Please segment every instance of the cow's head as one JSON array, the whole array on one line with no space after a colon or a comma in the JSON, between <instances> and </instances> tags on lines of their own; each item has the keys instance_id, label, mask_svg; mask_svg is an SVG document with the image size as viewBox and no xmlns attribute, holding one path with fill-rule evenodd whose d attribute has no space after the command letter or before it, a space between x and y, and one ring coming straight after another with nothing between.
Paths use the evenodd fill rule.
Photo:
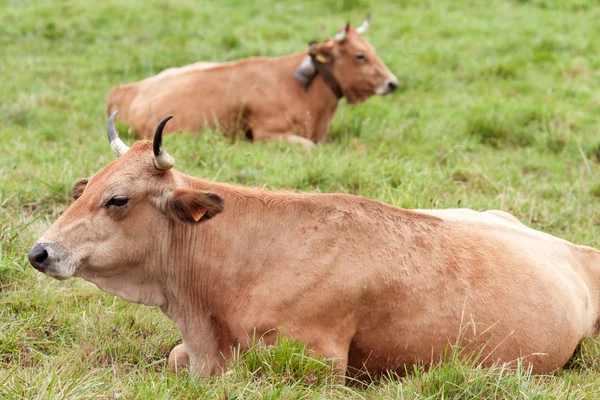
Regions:
<instances>
[{"instance_id":1,"label":"cow's head","mask_svg":"<svg viewBox=\"0 0 600 400\"><path fill-rule=\"evenodd\" d=\"M313 76L319 72L331 75L329 84L335 92L335 85L339 86L340 96L344 96L349 104L356 104L364 101L375 94L384 95L389 94L398 87L398 79L377 56L372 45L365 40L362 36L367 30L370 24L370 14L364 22L359 28L355 29L348 24L333 37L321 43L314 41L309 44L309 56L303 60L296 72L296 78L306 85L310 83ZM323 77L327 81L327 76Z\"/></svg>"},{"instance_id":2,"label":"cow's head","mask_svg":"<svg viewBox=\"0 0 600 400\"><path fill-rule=\"evenodd\" d=\"M143 274L150 274L162 264L166 264L167 249L172 243L171 231L179 225L201 223L223 211L223 199L218 195L190 187L184 175L172 169L175 160L162 148L162 131L170 116L162 120L158 126L153 141L139 141L130 148L120 140L114 128L115 113L109 118L108 133L111 147L119 157L88 179L77 182L71 191L75 200L70 206L34 245L29 254L29 261L38 270L58 279L79 276L92 281L113 276L120 276L136 269L144 268Z\"/></svg>"}]
</instances>

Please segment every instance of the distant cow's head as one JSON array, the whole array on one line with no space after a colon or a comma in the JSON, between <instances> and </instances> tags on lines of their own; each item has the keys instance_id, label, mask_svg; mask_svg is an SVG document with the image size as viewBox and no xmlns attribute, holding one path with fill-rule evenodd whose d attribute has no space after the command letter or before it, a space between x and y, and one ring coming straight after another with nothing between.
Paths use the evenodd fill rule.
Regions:
<instances>
[{"instance_id":1,"label":"distant cow's head","mask_svg":"<svg viewBox=\"0 0 600 400\"><path fill-rule=\"evenodd\" d=\"M223 199L218 195L186 186L185 176L172 169L175 160L162 149L162 131L170 116L161 121L156 131L153 142L147 141L138 142L130 149L119 138L114 128L115 111L109 120L108 133L111 147L119 157L88 179L77 182L71 191L75 200L70 206L35 244L29 253L29 260L36 269L58 279L64 279L75 275L91 280L124 274L139 267L144 267L147 274L165 262L166 248L170 245L172 230L180 225L185 229L186 224L197 224L215 216L223 210Z\"/></svg>"},{"instance_id":2,"label":"distant cow's head","mask_svg":"<svg viewBox=\"0 0 600 400\"><path fill-rule=\"evenodd\" d=\"M307 57L299 67L295 77L307 84L311 77L320 72L324 75L331 75L329 84L336 90L334 86L339 85L339 95L343 95L349 104L356 104L364 101L374 94L385 95L390 93L398 87L398 79L377 56L373 47L362 36L367 30L370 24L370 15L359 28L355 29L348 24L333 37L321 43L315 42L310 43L309 52L310 58ZM327 80L327 76L322 77Z\"/></svg>"}]
</instances>

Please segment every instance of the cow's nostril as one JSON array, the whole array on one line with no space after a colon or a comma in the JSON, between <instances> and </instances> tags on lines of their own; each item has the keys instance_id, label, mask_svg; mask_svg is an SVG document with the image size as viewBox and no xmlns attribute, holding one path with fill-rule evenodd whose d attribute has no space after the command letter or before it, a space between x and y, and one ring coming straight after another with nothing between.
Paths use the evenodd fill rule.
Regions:
<instances>
[{"instance_id":1,"label":"cow's nostril","mask_svg":"<svg viewBox=\"0 0 600 400\"><path fill-rule=\"evenodd\" d=\"M37 243L32 249L29 254L28 258L32 266L40 271L44 269L43 264L48 258L48 253L46 249Z\"/></svg>"},{"instance_id":2,"label":"cow's nostril","mask_svg":"<svg viewBox=\"0 0 600 400\"><path fill-rule=\"evenodd\" d=\"M46 250L42 250L41 252L35 255L34 259L37 263L41 263L43 262L47 259L48 255L47 251Z\"/></svg>"},{"instance_id":3,"label":"cow's nostril","mask_svg":"<svg viewBox=\"0 0 600 400\"><path fill-rule=\"evenodd\" d=\"M395 90L398 86L399 85L395 82L393 81L389 81L391 82L388 82L388 88L390 92Z\"/></svg>"}]
</instances>

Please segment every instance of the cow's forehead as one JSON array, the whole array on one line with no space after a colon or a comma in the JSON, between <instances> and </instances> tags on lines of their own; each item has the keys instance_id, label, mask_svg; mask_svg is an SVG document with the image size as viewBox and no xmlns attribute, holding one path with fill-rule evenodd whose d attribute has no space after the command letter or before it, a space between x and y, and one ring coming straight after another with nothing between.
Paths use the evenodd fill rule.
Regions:
<instances>
[{"instance_id":1,"label":"cow's forehead","mask_svg":"<svg viewBox=\"0 0 600 400\"><path fill-rule=\"evenodd\" d=\"M369 53L374 52L373 46L364 38L351 28L346 39L342 42L337 44L341 51L345 53L353 53L360 52ZM332 41L335 39L327 39Z\"/></svg>"},{"instance_id":2,"label":"cow's forehead","mask_svg":"<svg viewBox=\"0 0 600 400\"><path fill-rule=\"evenodd\" d=\"M91 177L86 188L87 193L99 195L116 181L122 180L123 181L143 178L144 172L151 172L155 169L152 162L153 158L152 147L152 142L146 141L136 142L126 153L107 165Z\"/></svg>"},{"instance_id":3,"label":"cow's forehead","mask_svg":"<svg viewBox=\"0 0 600 400\"><path fill-rule=\"evenodd\" d=\"M358 33L354 32L354 34L349 37L348 44L353 50L364 51L374 51L373 46L366 40L360 35Z\"/></svg>"}]
</instances>

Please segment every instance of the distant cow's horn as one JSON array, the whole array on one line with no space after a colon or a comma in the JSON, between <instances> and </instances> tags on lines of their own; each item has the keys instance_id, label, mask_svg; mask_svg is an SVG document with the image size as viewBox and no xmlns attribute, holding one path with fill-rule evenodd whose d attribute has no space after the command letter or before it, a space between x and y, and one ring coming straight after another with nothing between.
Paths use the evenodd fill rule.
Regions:
<instances>
[{"instance_id":1,"label":"distant cow's horn","mask_svg":"<svg viewBox=\"0 0 600 400\"><path fill-rule=\"evenodd\" d=\"M335 40L339 42L343 41L346 37L348 33L350 25L350 23L348 22L344 30L340 32L337 33L334 37Z\"/></svg>"},{"instance_id":2,"label":"distant cow's horn","mask_svg":"<svg viewBox=\"0 0 600 400\"><path fill-rule=\"evenodd\" d=\"M363 35L368 29L370 25L371 14L369 13L368 12L366 19L361 26L359 26L356 30L357 33L361 35Z\"/></svg>"},{"instance_id":3,"label":"distant cow's horn","mask_svg":"<svg viewBox=\"0 0 600 400\"><path fill-rule=\"evenodd\" d=\"M118 134L115 129L114 125L114 121L119 111L115 111L109 118L107 132L110 145L114 153L118 156L120 156L129 150L129 147L119 138Z\"/></svg>"},{"instance_id":4,"label":"distant cow's horn","mask_svg":"<svg viewBox=\"0 0 600 400\"><path fill-rule=\"evenodd\" d=\"M157 169L161 170L166 171L173 167L175 163L174 158L167 153L164 149L162 145L162 136L164 127L169 120L174 117L171 115L169 115L160 121L155 133L153 143L153 149L155 157L155 165Z\"/></svg>"}]
</instances>

